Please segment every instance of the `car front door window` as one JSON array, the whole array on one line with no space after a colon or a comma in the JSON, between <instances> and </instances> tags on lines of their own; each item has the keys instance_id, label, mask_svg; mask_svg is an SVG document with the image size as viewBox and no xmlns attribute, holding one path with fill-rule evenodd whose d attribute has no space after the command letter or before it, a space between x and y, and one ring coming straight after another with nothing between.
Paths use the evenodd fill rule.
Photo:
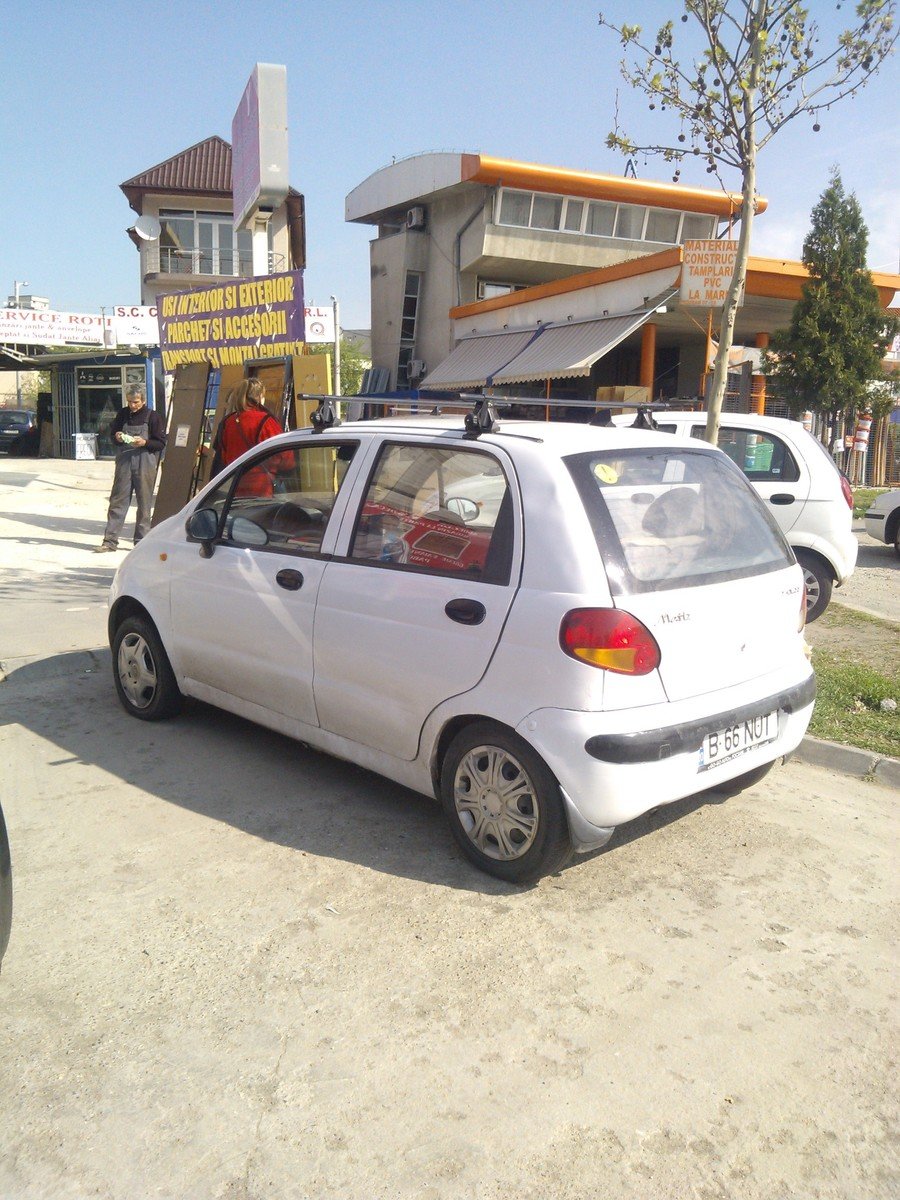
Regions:
<instances>
[{"instance_id":1,"label":"car front door window","mask_svg":"<svg viewBox=\"0 0 900 1200\"><path fill-rule=\"evenodd\" d=\"M324 445L318 442L310 445L272 452L245 465L236 478L228 477L207 499L203 505L217 512L220 541L224 544L295 553L317 553L320 549L332 510L347 468L356 448L354 444Z\"/></svg>"}]
</instances>

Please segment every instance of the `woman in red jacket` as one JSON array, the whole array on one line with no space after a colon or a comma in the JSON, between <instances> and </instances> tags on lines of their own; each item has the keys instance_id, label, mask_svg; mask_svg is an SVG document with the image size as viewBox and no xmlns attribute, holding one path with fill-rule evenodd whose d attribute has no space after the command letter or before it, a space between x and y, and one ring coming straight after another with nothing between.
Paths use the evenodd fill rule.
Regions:
<instances>
[{"instance_id":1,"label":"woman in red jacket","mask_svg":"<svg viewBox=\"0 0 900 1200\"><path fill-rule=\"evenodd\" d=\"M242 382L228 397L229 412L220 425L215 438L212 475L218 474L245 452L265 440L283 432L281 425L264 406L265 387L257 377ZM266 462L266 467L253 467L241 477L236 494L247 496L272 496L274 487L274 472L278 471L280 462L270 457ZM286 454L284 468L289 469L292 464L291 454Z\"/></svg>"}]
</instances>

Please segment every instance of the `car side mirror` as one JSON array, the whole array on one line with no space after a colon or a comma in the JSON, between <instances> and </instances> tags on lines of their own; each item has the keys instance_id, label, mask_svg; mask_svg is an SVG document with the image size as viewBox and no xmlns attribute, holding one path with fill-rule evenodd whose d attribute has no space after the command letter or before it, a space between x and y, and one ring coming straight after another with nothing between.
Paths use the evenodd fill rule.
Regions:
<instances>
[{"instance_id":1,"label":"car side mirror","mask_svg":"<svg viewBox=\"0 0 900 1200\"><path fill-rule=\"evenodd\" d=\"M218 533L219 518L217 513L212 509L205 508L196 510L188 520L187 529L189 536L201 542L200 556L208 558L212 556L214 549L214 543Z\"/></svg>"},{"instance_id":2,"label":"car side mirror","mask_svg":"<svg viewBox=\"0 0 900 1200\"><path fill-rule=\"evenodd\" d=\"M479 507L477 503L469 498L461 497L454 497L447 500L446 505L447 509L457 515L461 520L467 524L476 520L479 514Z\"/></svg>"},{"instance_id":3,"label":"car side mirror","mask_svg":"<svg viewBox=\"0 0 900 1200\"><path fill-rule=\"evenodd\" d=\"M262 547L268 544L269 539L267 531L257 523L243 516L237 516L232 519L229 532L231 541L246 546Z\"/></svg>"}]
</instances>

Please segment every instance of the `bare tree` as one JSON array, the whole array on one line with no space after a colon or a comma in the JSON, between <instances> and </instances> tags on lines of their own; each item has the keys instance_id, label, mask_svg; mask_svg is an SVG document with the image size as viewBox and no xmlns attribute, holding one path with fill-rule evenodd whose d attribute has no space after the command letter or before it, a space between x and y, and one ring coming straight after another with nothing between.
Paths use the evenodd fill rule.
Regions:
<instances>
[{"instance_id":1,"label":"bare tree","mask_svg":"<svg viewBox=\"0 0 900 1200\"><path fill-rule=\"evenodd\" d=\"M667 21L651 40L643 38L641 26L608 20L601 12L598 23L616 35L627 54L620 64L624 80L649 98L649 107L675 116L678 132L670 141L640 143L620 129L618 117L606 144L630 156L640 153L660 156L675 165L674 182L686 157L697 157L727 192L722 173L738 171L741 179L740 203L734 215L740 222L737 261L723 307L705 437L715 444L727 378L727 368L738 308L743 292L757 192L757 154L791 121L805 113L813 119L812 130L819 133L821 111L859 90L890 54L895 43L896 0L863 0L855 5L855 20L828 48L820 47L819 26L806 7L791 0L683 0L681 23L695 22L691 32L700 34L702 50L684 61L675 56L675 22ZM816 0L815 10L821 12L825 0Z\"/></svg>"}]
</instances>

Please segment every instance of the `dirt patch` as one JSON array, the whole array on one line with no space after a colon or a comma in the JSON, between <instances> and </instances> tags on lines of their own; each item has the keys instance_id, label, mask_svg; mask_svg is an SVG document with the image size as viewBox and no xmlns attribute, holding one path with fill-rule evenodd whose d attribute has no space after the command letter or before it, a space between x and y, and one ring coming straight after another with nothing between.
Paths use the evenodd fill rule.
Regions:
<instances>
[{"instance_id":1,"label":"dirt patch","mask_svg":"<svg viewBox=\"0 0 900 1200\"><path fill-rule=\"evenodd\" d=\"M824 650L832 656L856 664L866 666L890 678L900 678L900 625L893 622L877 619L838 604L833 603L818 620L807 626L806 639L813 648Z\"/></svg>"}]
</instances>

